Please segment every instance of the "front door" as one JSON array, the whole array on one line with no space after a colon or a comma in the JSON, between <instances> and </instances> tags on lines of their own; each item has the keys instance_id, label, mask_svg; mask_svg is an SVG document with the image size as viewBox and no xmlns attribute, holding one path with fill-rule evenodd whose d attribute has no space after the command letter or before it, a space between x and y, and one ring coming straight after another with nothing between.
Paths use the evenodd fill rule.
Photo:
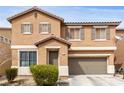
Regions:
<instances>
[{"instance_id":1,"label":"front door","mask_svg":"<svg viewBox=\"0 0 124 93\"><path fill-rule=\"evenodd\" d=\"M55 65L58 66L58 51L49 51L49 64Z\"/></svg>"}]
</instances>

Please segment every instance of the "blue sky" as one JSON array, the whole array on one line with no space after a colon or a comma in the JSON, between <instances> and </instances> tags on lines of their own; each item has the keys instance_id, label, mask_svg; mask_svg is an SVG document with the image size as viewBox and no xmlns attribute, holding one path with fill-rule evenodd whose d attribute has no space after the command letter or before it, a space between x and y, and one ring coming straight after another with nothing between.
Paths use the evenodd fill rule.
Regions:
<instances>
[{"instance_id":1,"label":"blue sky","mask_svg":"<svg viewBox=\"0 0 124 93\"><path fill-rule=\"evenodd\" d=\"M75 22L79 21L77 22L90 21L122 21L122 22L119 27L120 28L124 28L124 6L76 6L78 7L74 6L75 7L68 6L70 7L66 6L59 6L61 7L56 6L52 7L54 6L44 6L40 7L40 8L57 15L65 19L65 22ZM25 6L21 7L23 6L18 7L14 6L13 7L11 6L9 7L5 6L1 6L0 9L0 27L11 27L11 25L6 19L11 16L18 13L30 8L32 8L28 6L28 7Z\"/></svg>"}]
</instances>

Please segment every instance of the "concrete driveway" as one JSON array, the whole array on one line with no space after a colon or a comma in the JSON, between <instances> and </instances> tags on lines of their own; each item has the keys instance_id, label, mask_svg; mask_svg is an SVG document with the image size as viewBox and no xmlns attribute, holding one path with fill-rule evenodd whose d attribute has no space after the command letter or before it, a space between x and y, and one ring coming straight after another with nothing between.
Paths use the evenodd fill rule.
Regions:
<instances>
[{"instance_id":1,"label":"concrete driveway","mask_svg":"<svg viewBox=\"0 0 124 93\"><path fill-rule=\"evenodd\" d=\"M72 86L124 86L124 80L121 79L117 77L113 77L112 75L73 75L75 76L70 76L69 81L69 85Z\"/></svg>"}]
</instances>

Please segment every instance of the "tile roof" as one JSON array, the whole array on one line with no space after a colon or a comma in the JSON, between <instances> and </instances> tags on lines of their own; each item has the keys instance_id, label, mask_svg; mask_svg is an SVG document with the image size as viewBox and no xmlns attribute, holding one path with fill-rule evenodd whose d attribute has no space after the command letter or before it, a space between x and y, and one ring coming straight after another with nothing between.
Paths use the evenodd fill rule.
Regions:
<instances>
[{"instance_id":1,"label":"tile roof","mask_svg":"<svg viewBox=\"0 0 124 93\"><path fill-rule=\"evenodd\" d=\"M124 30L124 28L116 28L117 31L122 30Z\"/></svg>"},{"instance_id":2,"label":"tile roof","mask_svg":"<svg viewBox=\"0 0 124 93\"><path fill-rule=\"evenodd\" d=\"M48 12L43 10L40 8L34 6L34 7L31 8L27 10L20 13L16 14L15 15L8 18L7 20L10 22L14 19L22 15L32 11L35 10L39 11L52 17L58 19L62 21L64 21L64 19L60 17Z\"/></svg>"},{"instance_id":3,"label":"tile roof","mask_svg":"<svg viewBox=\"0 0 124 93\"><path fill-rule=\"evenodd\" d=\"M120 19L113 18L109 17L111 18L101 18L103 17L97 18L96 16L92 15L87 16L83 15L81 16L80 14L80 16L75 14L65 15L62 16L62 15L54 13L52 13L45 11L40 8L36 7L33 7L29 9L13 16L8 18L8 21L12 22L10 21L13 20L13 19L18 17L22 15L31 11L36 10L42 12L46 14L62 21L66 23L67 24L81 24L85 25L83 24L88 25L99 24L104 25L104 24L119 25L121 23ZM57 16L58 15L60 16Z\"/></svg>"},{"instance_id":4,"label":"tile roof","mask_svg":"<svg viewBox=\"0 0 124 93\"><path fill-rule=\"evenodd\" d=\"M33 44L35 45L36 45L36 46L49 40L54 39L61 42L66 44L70 46L72 44L70 42L62 38L52 35L48 37L39 41Z\"/></svg>"},{"instance_id":5,"label":"tile roof","mask_svg":"<svg viewBox=\"0 0 124 93\"><path fill-rule=\"evenodd\" d=\"M7 27L0 27L0 29L5 30L11 30L11 28Z\"/></svg>"},{"instance_id":6,"label":"tile roof","mask_svg":"<svg viewBox=\"0 0 124 93\"><path fill-rule=\"evenodd\" d=\"M122 21L114 21L116 22L112 21L114 22L108 22L110 21L106 22L108 21L104 22L65 22L66 25L114 25L118 26L121 22Z\"/></svg>"}]
</instances>

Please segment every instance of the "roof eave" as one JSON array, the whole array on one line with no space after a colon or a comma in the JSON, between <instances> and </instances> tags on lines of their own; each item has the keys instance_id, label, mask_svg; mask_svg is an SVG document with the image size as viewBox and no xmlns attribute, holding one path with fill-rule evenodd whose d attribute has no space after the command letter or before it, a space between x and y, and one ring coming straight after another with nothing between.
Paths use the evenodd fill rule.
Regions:
<instances>
[{"instance_id":1,"label":"roof eave","mask_svg":"<svg viewBox=\"0 0 124 93\"><path fill-rule=\"evenodd\" d=\"M42 41L42 40L35 43L33 44L37 46L38 46L38 45L43 43L48 40L54 39L66 44L70 47L71 45L71 43L62 39L61 40L57 37L53 36L51 36L47 38Z\"/></svg>"},{"instance_id":2,"label":"roof eave","mask_svg":"<svg viewBox=\"0 0 124 93\"><path fill-rule=\"evenodd\" d=\"M41 9L37 7L33 7L29 9L20 13L16 14L13 16L7 18L7 20L11 23L12 20L18 17L20 17L20 16L25 14L34 10L39 11L50 16L63 22L64 22L64 19L60 17L48 12Z\"/></svg>"},{"instance_id":3,"label":"roof eave","mask_svg":"<svg viewBox=\"0 0 124 93\"><path fill-rule=\"evenodd\" d=\"M10 27L0 27L0 29L8 30L12 30L11 29Z\"/></svg>"},{"instance_id":4,"label":"roof eave","mask_svg":"<svg viewBox=\"0 0 124 93\"><path fill-rule=\"evenodd\" d=\"M113 25L118 26L121 22L122 21L118 21L116 22L65 22L65 25Z\"/></svg>"},{"instance_id":5,"label":"roof eave","mask_svg":"<svg viewBox=\"0 0 124 93\"><path fill-rule=\"evenodd\" d=\"M124 30L124 28L116 28L116 30Z\"/></svg>"}]
</instances>

